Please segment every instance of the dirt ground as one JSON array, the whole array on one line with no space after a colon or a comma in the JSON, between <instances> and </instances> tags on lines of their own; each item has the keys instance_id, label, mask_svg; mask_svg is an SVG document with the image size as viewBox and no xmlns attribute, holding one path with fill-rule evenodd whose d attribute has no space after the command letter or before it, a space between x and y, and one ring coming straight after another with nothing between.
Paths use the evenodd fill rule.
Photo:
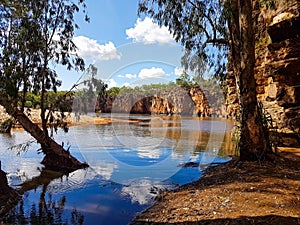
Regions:
<instances>
[{"instance_id":1,"label":"dirt ground","mask_svg":"<svg viewBox=\"0 0 300 225\"><path fill-rule=\"evenodd\" d=\"M274 157L274 162L241 162L233 160L225 164L207 169L206 173L196 182L185 185L176 190L162 193L157 199L155 204L151 207L143 212L137 215L132 224L136 225L145 224L189 224L222 225L274 225L300 225L300 149L296 148L281 148L279 153L280 157Z\"/></svg>"}]
</instances>

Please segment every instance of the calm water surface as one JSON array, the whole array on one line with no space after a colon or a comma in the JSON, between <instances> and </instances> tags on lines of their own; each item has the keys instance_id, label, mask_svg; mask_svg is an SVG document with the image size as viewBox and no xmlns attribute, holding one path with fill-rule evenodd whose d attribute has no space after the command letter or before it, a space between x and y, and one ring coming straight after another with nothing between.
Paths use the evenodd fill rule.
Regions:
<instances>
[{"instance_id":1,"label":"calm water surface","mask_svg":"<svg viewBox=\"0 0 300 225\"><path fill-rule=\"evenodd\" d=\"M73 155L82 161L86 161L90 165L88 169L75 171L67 176L43 170L40 162L44 155L36 153L39 147L35 142L31 143L26 151L20 151L20 144L23 144L33 139L25 132L14 132L10 135L0 134L0 141L1 145L0 156L2 163L2 169L7 172L9 184L23 193L22 200L7 219L8 224L127 224L133 219L135 214L150 206L156 196L161 190L172 189L189 182L197 180L201 175L201 171L209 164L228 160L227 154L232 148L229 135L232 125L224 120L210 120L182 117L131 116L129 122L119 117L117 122L106 125L92 125L71 127L68 133L59 132L54 136L56 140L70 150ZM188 162L200 162L200 167L182 167L178 165ZM19 146L11 150L11 146Z\"/></svg>"}]
</instances>

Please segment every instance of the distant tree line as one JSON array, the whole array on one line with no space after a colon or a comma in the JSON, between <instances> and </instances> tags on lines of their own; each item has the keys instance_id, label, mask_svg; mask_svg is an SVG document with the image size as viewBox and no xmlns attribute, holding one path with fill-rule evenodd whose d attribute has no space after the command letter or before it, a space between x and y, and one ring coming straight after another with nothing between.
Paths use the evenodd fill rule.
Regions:
<instances>
[{"instance_id":1,"label":"distant tree line","mask_svg":"<svg viewBox=\"0 0 300 225\"><path fill-rule=\"evenodd\" d=\"M71 112L72 110L72 100L75 94L72 90L72 92L65 91L61 91L53 92L55 91L49 92L45 93L45 97L44 104L47 108L52 109L55 105L55 109L58 111L67 112ZM38 93L36 94L32 92L28 92L25 98L24 108L40 109L40 104L41 94ZM18 103L21 104L21 102Z\"/></svg>"}]
</instances>

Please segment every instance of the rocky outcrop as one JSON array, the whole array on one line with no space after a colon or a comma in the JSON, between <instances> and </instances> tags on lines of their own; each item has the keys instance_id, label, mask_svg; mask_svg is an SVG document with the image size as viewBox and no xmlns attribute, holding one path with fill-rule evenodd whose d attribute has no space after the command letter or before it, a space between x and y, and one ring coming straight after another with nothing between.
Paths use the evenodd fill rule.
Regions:
<instances>
[{"instance_id":1,"label":"rocky outcrop","mask_svg":"<svg viewBox=\"0 0 300 225\"><path fill-rule=\"evenodd\" d=\"M1 105L0 106L0 123L2 123L7 120L11 118L6 112L5 108Z\"/></svg>"},{"instance_id":2,"label":"rocky outcrop","mask_svg":"<svg viewBox=\"0 0 300 225\"><path fill-rule=\"evenodd\" d=\"M211 115L211 111L209 107L208 101L204 93L201 89L196 87L185 89L178 87L167 90L164 90L156 93L140 94L120 93L115 97L107 96L106 98L102 98L98 99L96 109L102 112L111 113L109 112L118 113L124 113L147 114L165 114L169 115L173 114L190 115L195 115L204 117Z\"/></svg>"},{"instance_id":3,"label":"rocky outcrop","mask_svg":"<svg viewBox=\"0 0 300 225\"><path fill-rule=\"evenodd\" d=\"M296 37L299 37L300 33L300 19L298 18L294 18L293 19L293 14L289 13L282 13L278 15L282 17L280 18L284 18L287 17L288 19L284 19L283 21L274 20L276 22L268 27L268 32L270 36L273 43L277 43L288 39L292 39ZM290 15L292 18L289 19ZM284 32L281 31L284 30Z\"/></svg>"},{"instance_id":4,"label":"rocky outcrop","mask_svg":"<svg viewBox=\"0 0 300 225\"><path fill-rule=\"evenodd\" d=\"M281 135L281 144L289 146L300 146L300 50L300 2L297 0L276 0L273 8L258 7L258 1L253 16L257 19L256 24L256 60L255 75L257 86L257 92L258 100L261 101L267 113L271 115L273 121L273 125ZM227 77L227 111L229 116L235 116L239 109L237 96L235 90L235 81L233 73L229 73Z\"/></svg>"}]
</instances>

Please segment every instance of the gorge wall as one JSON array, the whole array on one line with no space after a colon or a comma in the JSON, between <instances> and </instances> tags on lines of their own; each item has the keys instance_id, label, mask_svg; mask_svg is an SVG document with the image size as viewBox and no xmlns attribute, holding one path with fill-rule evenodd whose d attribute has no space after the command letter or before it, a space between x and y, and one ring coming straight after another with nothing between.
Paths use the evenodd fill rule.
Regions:
<instances>
[{"instance_id":1,"label":"gorge wall","mask_svg":"<svg viewBox=\"0 0 300 225\"><path fill-rule=\"evenodd\" d=\"M275 0L273 1L267 1L270 5L265 5L261 3L264 1L256 1L254 7L255 28L256 38L256 56L255 77L257 85L257 96L267 113L271 115L273 121L273 125L281 135L280 144L287 146L300 146L300 0ZM235 117L238 113L239 108L234 75L230 70L226 79L227 86L227 114L231 117Z\"/></svg>"},{"instance_id":2,"label":"gorge wall","mask_svg":"<svg viewBox=\"0 0 300 225\"><path fill-rule=\"evenodd\" d=\"M165 114L169 115L173 114L190 115L194 115L203 117L210 116L218 110L213 110L209 105L208 99L206 97L204 93L201 89L196 87L185 89L179 87L161 91L155 93L141 94L120 93L114 97L110 96L99 98L98 99L96 107L96 110L101 110L101 112L110 113L110 112L117 113L124 113L147 114Z\"/></svg>"}]
</instances>

